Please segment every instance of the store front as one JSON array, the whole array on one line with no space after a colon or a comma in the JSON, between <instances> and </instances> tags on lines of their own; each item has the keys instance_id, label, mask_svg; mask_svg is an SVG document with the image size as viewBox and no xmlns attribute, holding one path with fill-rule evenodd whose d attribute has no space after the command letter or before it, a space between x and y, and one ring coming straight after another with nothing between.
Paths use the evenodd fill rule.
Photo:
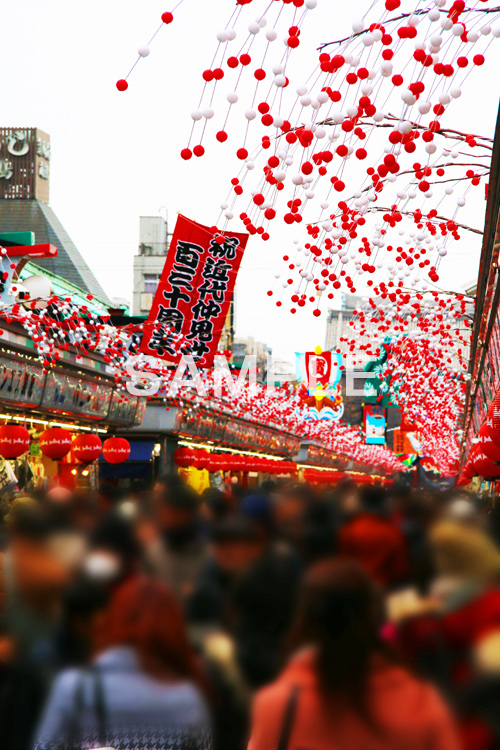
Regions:
<instances>
[{"instance_id":1,"label":"store front","mask_svg":"<svg viewBox=\"0 0 500 750\"><path fill-rule=\"evenodd\" d=\"M5 458L1 458L0 481L4 471L10 475L10 481L5 477L6 485L15 482L21 489L30 483L36 486L49 486L60 483L70 487L83 486L96 487L99 480L99 465L96 460L101 451L90 462L81 458L92 458L91 454L79 454L73 441L68 452L61 458L52 458L50 454L58 454L57 440L66 440L64 432L74 439L80 435L95 436L96 447L110 434L119 429L126 430L141 422L145 409L145 399L119 393L103 359L98 356L80 356L74 351L66 351L57 366L46 371L34 352L32 343L19 326L5 326L0 347L0 425L22 426L30 433L28 450L9 460L7 468ZM51 439L48 449L40 439L45 431L53 428L61 430L60 437Z\"/></svg>"},{"instance_id":2,"label":"store front","mask_svg":"<svg viewBox=\"0 0 500 750\"><path fill-rule=\"evenodd\" d=\"M188 406L177 406L158 398L148 402L143 421L126 432L131 444L131 453L145 449L138 446L152 446L151 469L155 476L180 472L199 492L208 486L221 486L230 483L239 483L246 487L256 486L264 477L272 475L279 470L283 476L295 474L297 468L292 458L298 454L301 443L300 437L268 426L264 426L205 409ZM194 462L181 467L176 461L175 453L180 448L188 448L196 453ZM211 461L210 467L206 457L197 458L197 452L205 452ZM221 465L216 468L216 461Z\"/></svg>"}]
</instances>

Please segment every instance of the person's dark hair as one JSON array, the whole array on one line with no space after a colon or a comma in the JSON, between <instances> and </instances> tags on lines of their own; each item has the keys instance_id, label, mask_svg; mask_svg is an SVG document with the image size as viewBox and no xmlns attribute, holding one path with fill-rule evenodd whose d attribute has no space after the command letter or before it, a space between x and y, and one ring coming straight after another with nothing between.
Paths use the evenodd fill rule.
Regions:
<instances>
[{"instance_id":1,"label":"person's dark hair","mask_svg":"<svg viewBox=\"0 0 500 750\"><path fill-rule=\"evenodd\" d=\"M130 520L114 512L112 512L103 518L91 536L90 545L93 549L106 549L118 555L123 561L126 569L129 569L137 560L140 554L140 547Z\"/></svg>"},{"instance_id":2,"label":"person's dark hair","mask_svg":"<svg viewBox=\"0 0 500 750\"><path fill-rule=\"evenodd\" d=\"M162 494L162 501L165 505L179 509L195 511L199 508L200 500L198 495L195 490L178 476L173 475L171 476L164 476L157 480L157 484L161 485L163 489Z\"/></svg>"},{"instance_id":3,"label":"person's dark hair","mask_svg":"<svg viewBox=\"0 0 500 750\"><path fill-rule=\"evenodd\" d=\"M83 576L72 582L65 593L63 603L64 611L71 616L75 615L80 617L89 618L96 612L104 608L108 604L110 597L109 587L103 584Z\"/></svg>"},{"instance_id":4,"label":"person's dark hair","mask_svg":"<svg viewBox=\"0 0 500 750\"><path fill-rule=\"evenodd\" d=\"M222 491L212 487L208 487L203 491L201 497L204 502L209 507L214 519L220 521L227 517L230 511L230 507L227 496Z\"/></svg>"},{"instance_id":5,"label":"person's dark hair","mask_svg":"<svg viewBox=\"0 0 500 750\"><path fill-rule=\"evenodd\" d=\"M64 596L58 631L56 635L57 654L60 668L63 668L86 665L89 655L89 642L92 619L97 612L102 611L110 602L110 588L106 585L82 576L73 582L66 591Z\"/></svg>"},{"instance_id":6,"label":"person's dark hair","mask_svg":"<svg viewBox=\"0 0 500 750\"><path fill-rule=\"evenodd\" d=\"M382 486L370 485L365 485L361 491L361 500L363 508L367 511L373 513L382 514L386 512L387 508L387 496L386 492Z\"/></svg>"},{"instance_id":7,"label":"person's dark hair","mask_svg":"<svg viewBox=\"0 0 500 750\"><path fill-rule=\"evenodd\" d=\"M99 495L103 498L109 503L113 505L117 504L122 500L124 495L123 490L108 482L102 482L99 488Z\"/></svg>"},{"instance_id":8,"label":"person's dark hair","mask_svg":"<svg viewBox=\"0 0 500 750\"><path fill-rule=\"evenodd\" d=\"M148 485L146 481L142 479L133 479L130 486L130 492L135 495L137 495L147 491L148 489Z\"/></svg>"},{"instance_id":9,"label":"person's dark hair","mask_svg":"<svg viewBox=\"0 0 500 750\"><path fill-rule=\"evenodd\" d=\"M14 506L9 512L6 517L10 530L17 536L34 541L42 541L46 539L52 530L46 510L38 505L27 505Z\"/></svg>"},{"instance_id":10,"label":"person's dark hair","mask_svg":"<svg viewBox=\"0 0 500 750\"><path fill-rule=\"evenodd\" d=\"M305 505L311 502L315 501L318 496L316 488L311 485L304 483L297 483L290 487L287 494L301 501Z\"/></svg>"},{"instance_id":11,"label":"person's dark hair","mask_svg":"<svg viewBox=\"0 0 500 750\"><path fill-rule=\"evenodd\" d=\"M216 544L220 544L229 543L237 541L255 541L259 539L259 535L254 524L249 520L236 514L235 513L222 521L215 524L212 529L211 536L212 541Z\"/></svg>"},{"instance_id":12,"label":"person's dark hair","mask_svg":"<svg viewBox=\"0 0 500 750\"><path fill-rule=\"evenodd\" d=\"M180 475L176 474L163 474L156 479L156 484L162 485L166 487L170 487L185 484L184 480L182 479Z\"/></svg>"},{"instance_id":13,"label":"person's dark hair","mask_svg":"<svg viewBox=\"0 0 500 750\"><path fill-rule=\"evenodd\" d=\"M336 483L336 494L339 495L345 494L353 492L357 490L358 486L355 480L351 477L343 477Z\"/></svg>"},{"instance_id":14,"label":"person's dark hair","mask_svg":"<svg viewBox=\"0 0 500 750\"><path fill-rule=\"evenodd\" d=\"M263 480L260 486L260 490L265 494L273 494L277 489L278 485L276 481L271 479Z\"/></svg>"},{"instance_id":15,"label":"person's dark hair","mask_svg":"<svg viewBox=\"0 0 500 750\"><path fill-rule=\"evenodd\" d=\"M234 483L236 484L232 484L230 490L233 497L238 504L247 493L248 495L248 490L239 483Z\"/></svg>"},{"instance_id":16,"label":"person's dark hair","mask_svg":"<svg viewBox=\"0 0 500 750\"><path fill-rule=\"evenodd\" d=\"M378 635L380 604L376 590L371 580L358 563L330 558L314 565L306 574L302 582L298 610L289 638L287 651L288 655L304 645L313 645L317 648L316 667L321 695L326 700L333 697L342 699L373 727L374 723L369 711L367 691L373 656L377 652L390 656L387 649Z\"/></svg>"}]
</instances>

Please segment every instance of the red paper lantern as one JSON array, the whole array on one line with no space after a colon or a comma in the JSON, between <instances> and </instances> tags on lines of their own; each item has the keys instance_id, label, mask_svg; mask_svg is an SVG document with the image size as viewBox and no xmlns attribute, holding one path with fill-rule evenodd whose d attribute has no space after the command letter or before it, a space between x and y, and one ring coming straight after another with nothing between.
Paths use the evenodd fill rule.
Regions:
<instances>
[{"instance_id":1,"label":"red paper lantern","mask_svg":"<svg viewBox=\"0 0 500 750\"><path fill-rule=\"evenodd\" d=\"M474 472L485 479L500 477L500 465L495 464L495 463L480 451L479 451L474 461L473 466Z\"/></svg>"},{"instance_id":2,"label":"red paper lantern","mask_svg":"<svg viewBox=\"0 0 500 750\"><path fill-rule=\"evenodd\" d=\"M173 455L176 465L181 468L187 468L193 465L194 460L195 456L195 451L191 448L186 447L182 447L175 450Z\"/></svg>"},{"instance_id":3,"label":"red paper lantern","mask_svg":"<svg viewBox=\"0 0 500 750\"><path fill-rule=\"evenodd\" d=\"M103 448L103 455L106 461L112 464L118 464L127 460L130 455L130 442L124 438L118 437L111 437L104 441Z\"/></svg>"},{"instance_id":4,"label":"red paper lantern","mask_svg":"<svg viewBox=\"0 0 500 750\"><path fill-rule=\"evenodd\" d=\"M258 456L250 456L249 458L248 456L247 466L248 470L254 472L260 472L261 460Z\"/></svg>"},{"instance_id":5,"label":"red paper lantern","mask_svg":"<svg viewBox=\"0 0 500 750\"><path fill-rule=\"evenodd\" d=\"M494 461L500 461L500 441L493 440L490 432L487 426L483 425L479 431L480 442L479 443L481 451L489 458Z\"/></svg>"},{"instance_id":6,"label":"red paper lantern","mask_svg":"<svg viewBox=\"0 0 500 750\"><path fill-rule=\"evenodd\" d=\"M245 457L241 455L232 455L229 460L230 469L233 471L245 471Z\"/></svg>"},{"instance_id":7,"label":"red paper lantern","mask_svg":"<svg viewBox=\"0 0 500 750\"><path fill-rule=\"evenodd\" d=\"M218 455L218 462L217 462L221 471L228 471L229 469L230 463L228 454Z\"/></svg>"},{"instance_id":8,"label":"red paper lantern","mask_svg":"<svg viewBox=\"0 0 500 750\"><path fill-rule=\"evenodd\" d=\"M101 439L96 434L88 433L81 433L73 440L72 450L75 457L83 463L91 463L97 459L101 453L102 445Z\"/></svg>"},{"instance_id":9,"label":"red paper lantern","mask_svg":"<svg viewBox=\"0 0 500 750\"><path fill-rule=\"evenodd\" d=\"M483 434L488 433L494 441L499 442L500 440L500 432L495 428L493 420L493 402L488 411L486 419L481 428L483 430Z\"/></svg>"},{"instance_id":10,"label":"red paper lantern","mask_svg":"<svg viewBox=\"0 0 500 750\"><path fill-rule=\"evenodd\" d=\"M500 441L500 391L498 391L494 398L491 406L488 412L488 417L491 418L492 425L490 427L491 435L493 439Z\"/></svg>"},{"instance_id":11,"label":"red paper lantern","mask_svg":"<svg viewBox=\"0 0 500 750\"><path fill-rule=\"evenodd\" d=\"M28 430L24 426L13 424L0 425L0 455L7 459L13 459L18 457L25 453L29 448L30 444L30 438Z\"/></svg>"},{"instance_id":12,"label":"red paper lantern","mask_svg":"<svg viewBox=\"0 0 500 750\"><path fill-rule=\"evenodd\" d=\"M210 461L210 453L204 449L194 450L194 458L192 464L196 469L204 469L208 468Z\"/></svg>"},{"instance_id":13,"label":"red paper lantern","mask_svg":"<svg viewBox=\"0 0 500 750\"><path fill-rule=\"evenodd\" d=\"M209 472L215 472L221 470L224 463L224 458L217 454L210 454L210 458L209 463L207 468Z\"/></svg>"},{"instance_id":14,"label":"red paper lantern","mask_svg":"<svg viewBox=\"0 0 500 750\"><path fill-rule=\"evenodd\" d=\"M46 456L54 460L59 460L65 457L71 449L72 443L72 436L70 432L62 428L49 428L42 432L39 442L41 451Z\"/></svg>"}]
</instances>

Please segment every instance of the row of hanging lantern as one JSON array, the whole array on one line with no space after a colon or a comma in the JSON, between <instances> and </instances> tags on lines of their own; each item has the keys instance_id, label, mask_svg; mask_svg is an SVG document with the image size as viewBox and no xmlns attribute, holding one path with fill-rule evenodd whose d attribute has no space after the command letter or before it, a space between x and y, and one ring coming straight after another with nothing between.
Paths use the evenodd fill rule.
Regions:
<instances>
[{"instance_id":1,"label":"row of hanging lantern","mask_svg":"<svg viewBox=\"0 0 500 750\"><path fill-rule=\"evenodd\" d=\"M83 463L88 464L98 459L102 451L104 459L112 465L126 461L130 454L130 442L124 438L118 437L111 437L102 442L98 435L91 433L80 433L74 437L68 430L56 426L43 431L39 438L40 450L44 455L54 460L60 460L67 456L71 450L77 460ZM15 424L5 424L0 427L0 456L6 459L16 459L28 451L30 446L30 436L28 431L24 426Z\"/></svg>"},{"instance_id":2,"label":"row of hanging lantern","mask_svg":"<svg viewBox=\"0 0 500 750\"><path fill-rule=\"evenodd\" d=\"M305 481L313 483L326 484L324 483L332 484L337 482L341 479L348 477L352 478L359 484L365 484L372 483L380 480L380 477L376 477L369 475L353 475L343 472L335 470L322 470L310 468L305 468L303 475ZM385 483L385 478L381 480Z\"/></svg>"},{"instance_id":3,"label":"row of hanging lantern","mask_svg":"<svg viewBox=\"0 0 500 750\"><path fill-rule=\"evenodd\" d=\"M248 455L234 454L215 454L203 449L195 449L188 447L180 447L174 453L174 461L179 468L186 468L193 467L197 469L206 469L210 472L223 471L260 472L274 474L294 474L297 470L297 464L293 462Z\"/></svg>"},{"instance_id":4,"label":"row of hanging lantern","mask_svg":"<svg viewBox=\"0 0 500 750\"><path fill-rule=\"evenodd\" d=\"M500 389L492 402L487 413L486 419L480 429L478 435L478 440L474 444L463 468L462 473L457 483L461 485L468 484L474 476L479 476L485 479L500 479Z\"/></svg>"}]
</instances>

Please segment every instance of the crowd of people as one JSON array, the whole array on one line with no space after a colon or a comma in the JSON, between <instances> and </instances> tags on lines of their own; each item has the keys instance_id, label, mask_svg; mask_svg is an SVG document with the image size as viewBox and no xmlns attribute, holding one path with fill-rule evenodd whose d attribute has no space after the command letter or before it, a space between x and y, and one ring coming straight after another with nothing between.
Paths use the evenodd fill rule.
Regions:
<instances>
[{"instance_id":1,"label":"crowd of people","mask_svg":"<svg viewBox=\"0 0 500 750\"><path fill-rule=\"evenodd\" d=\"M455 490L439 494L400 486L358 485L350 478L333 487L313 486L285 479L248 490L234 484L228 493L211 487L200 496L177 475L159 479L152 487L136 481L125 493L105 484L95 496L58 487L43 493L16 496L5 505L0 550L0 748L7 750L81 750L100 747L121 750L428 750L491 750L500 747L500 559L496 503Z\"/></svg>"}]
</instances>

